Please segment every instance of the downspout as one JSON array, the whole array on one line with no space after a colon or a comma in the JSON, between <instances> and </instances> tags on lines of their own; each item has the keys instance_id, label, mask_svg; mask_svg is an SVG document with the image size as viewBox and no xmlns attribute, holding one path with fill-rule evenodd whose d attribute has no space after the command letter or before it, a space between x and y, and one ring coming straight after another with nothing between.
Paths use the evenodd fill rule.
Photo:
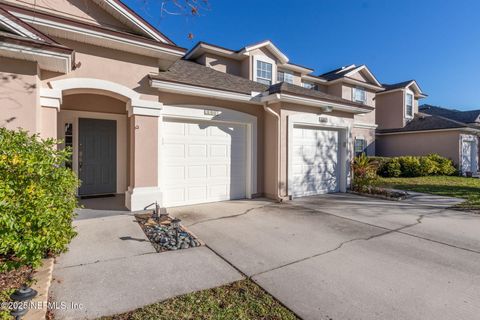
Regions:
<instances>
[{"instance_id":1,"label":"downspout","mask_svg":"<svg viewBox=\"0 0 480 320\"><path fill-rule=\"evenodd\" d=\"M285 197L280 194L280 186L281 166L282 162L281 161L281 122L280 115L275 112L274 110L269 107L267 101L263 106L265 111L275 117L277 121L277 170L276 187L277 191L275 196L277 201L282 202L288 199L288 197Z\"/></svg>"}]
</instances>

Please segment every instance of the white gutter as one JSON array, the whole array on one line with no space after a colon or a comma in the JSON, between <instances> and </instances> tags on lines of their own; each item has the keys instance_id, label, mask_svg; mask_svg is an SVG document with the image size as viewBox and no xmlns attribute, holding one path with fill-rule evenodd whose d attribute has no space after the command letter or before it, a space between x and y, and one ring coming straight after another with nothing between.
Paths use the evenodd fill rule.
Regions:
<instances>
[{"instance_id":1,"label":"white gutter","mask_svg":"<svg viewBox=\"0 0 480 320\"><path fill-rule=\"evenodd\" d=\"M262 103L256 98L251 94L245 94L221 90L201 87L186 84L176 83L161 80L151 79L150 84L151 87L159 89L160 91L180 94L206 97L248 103L261 105Z\"/></svg>"},{"instance_id":2,"label":"white gutter","mask_svg":"<svg viewBox=\"0 0 480 320\"><path fill-rule=\"evenodd\" d=\"M281 93L265 96L260 99L263 102L271 103L272 102L284 102L293 103L317 107L354 113L355 114L368 113L374 110L367 110L351 106L348 106L333 102L327 102L309 98L295 96Z\"/></svg>"}]
</instances>

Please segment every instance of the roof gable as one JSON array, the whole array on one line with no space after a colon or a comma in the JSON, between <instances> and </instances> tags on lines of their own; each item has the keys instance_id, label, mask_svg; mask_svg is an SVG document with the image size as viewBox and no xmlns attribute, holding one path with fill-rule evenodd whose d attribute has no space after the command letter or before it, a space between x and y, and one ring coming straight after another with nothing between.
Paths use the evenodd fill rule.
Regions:
<instances>
[{"instance_id":1,"label":"roof gable","mask_svg":"<svg viewBox=\"0 0 480 320\"><path fill-rule=\"evenodd\" d=\"M338 80L344 78L349 78L360 81L368 83L381 88L381 85L374 75L373 75L366 65L357 66L354 64L350 65L335 69L325 73L318 76L321 78L323 78L328 81L333 81Z\"/></svg>"},{"instance_id":2,"label":"roof gable","mask_svg":"<svg viewBox=\"0 0 480 320\"><path fill-rule=\"evenodd\" d=\"M382 84L382 85L385 89L384 93L396 90L400 90L409 89L414 92L416 98L417 97L423 98L427 96L421 89L418 84L415 80L407 80L409 81L398 82L400 83L388 84Z\"/></svg>"},{"instance_id":3,"label":"roof gable","mask_svg":"<svg viewBox=\"0 0 480 320\"><path fill-rule=\"evenodd\" d=\"M170 44L174 44L173 42L138 15L119 0L25 0L21 1L11 0L4 0L9 4L20 7L27 8L36 12L40 12L60 16L72 20L99 26L113 30L134 34L163 43Z\"/></svg>"},{"instance_id":4,"label":"roof gable","mask_svg":"<svg viewBox=\"0 0 480 320\"><path fill-rule=\"evenodd\" d=\"M33 40L49 43L56 43L56 42L38 30L34 28L28 24L17 18L4 9L0 7L0 27L4 30L10 33L23 38Z\"/></svg>"},{"instance_id":5,"label":"roof gable","mask_svg":"<svg viewBox=\"0 0 480 320\"><path fill-rule=\"evenodd\" d=\"M257 49L265 49L272 53L280 62L280 63L285 64L289 62L289 61L288 57L279 50L270 40L267 40L251 45L245 47L240 50L239 51L240 54L247 54L251 51L253 51Z\"/></svg>"}]
</instances>

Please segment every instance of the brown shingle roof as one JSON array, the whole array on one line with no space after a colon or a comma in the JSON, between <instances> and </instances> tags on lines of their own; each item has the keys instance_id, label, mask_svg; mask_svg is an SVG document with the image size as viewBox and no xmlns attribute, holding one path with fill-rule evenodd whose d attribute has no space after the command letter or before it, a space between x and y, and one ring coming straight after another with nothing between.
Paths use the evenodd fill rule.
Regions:
<instances>
[{"instance_id":1,"label":"brown shingle roof","mask_svg":"<svg viewBox=\"0 0 480 320\"><path fill-rule=\"evenodd\" d=\"M368 106L318 91L283 82L269 86L227 73L221 72L194 62L187 60L179 60L168 70L154 75L150 75L150 79L179 83L207 88L247 94L249 95L253 92L264 93L262 94L288 93L297 96L327 101L328 102L337 103L373 111L373 107Z\"/></svg>"},{"instance_id":2,"label":"brown shingle roof","mask_svg":"<svg viewBox=\"0 0 480 320\"><path fill-rule=\"evenodd\" d=\"M218 71L191 61L183 60L178 60L169 70L153 75L149 75L153 79L186 84L209 88L228 91L248 94L250 95L252 91L257 92L262 92L267 90L268 86L234 75Z\"/></svg>"},{"instance_id":3,"label":"brown shingle roof","mask_svg":"<svg viewBox=\"0 0 480 320\"><path fill-rule=\"evenodd\" d=\"M422 113L417 113L411 121L407 123L407 125L402 128L386 129L377 129L377 133L396 133L416 131L427 131L431 130L452 129L456 128L461 129L472 128L472 127L464 123L438 116L430 115Z\"/></svg>"},{"instance_id":4,"label":"brown shingle roof","mask_svg":"<svg viewBox=\"0 0 480 320\"><path fill-rule=\"evenodd\" d=\"M358 103L325 93L317 90L309 89L289 83L282 82L272 85L268 90L268 94L281 93L288 93L304 97L329 101L333 103L339 103L368 110L373 110L373 107Z\"/></svg>"}]
</instances>

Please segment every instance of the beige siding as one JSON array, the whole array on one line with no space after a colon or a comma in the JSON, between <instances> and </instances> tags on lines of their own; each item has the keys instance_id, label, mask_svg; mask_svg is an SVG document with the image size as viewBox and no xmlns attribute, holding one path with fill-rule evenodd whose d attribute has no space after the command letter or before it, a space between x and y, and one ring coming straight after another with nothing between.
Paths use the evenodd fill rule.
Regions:
<instances>
[{"instance_id":1,"label":"beige siding","mask_svg":"<svg viewBox=\"0 0 480 320\"><path fill-rule=\"evenodd\" d=\"M375 131L374 129L357 128L353 127L355 128L352 128L352 145L354 141L354 139L359 138L365 139L367 141L367 145L366 154L369 156L375 156L376 152Z\"/></svg>"},{"instance_id":2,"label":"beige siding","mask_svg":"<svg viewBox=\"0 0 480 320\"><path fill-rule=\"evenodd\" d=\"M435 153L453 160L455 164L458 164L459 158L459 137L460 131L446 131L442 132L429 132L407 133L388 135L377 135L376 144L377 155L382 156L400 156L411 155L415 156L426 155L431 153Z\"/></svg>"},{"instance_id":3,"label":"beige siding","mask_svg":"<svg viewBox=\"0 0 480 320\"><path fill-rule=\"evenodd\" d=\"M227 73L235 75L240 76L242 75L241 62L237 60L231 59L216 55L207 53L198 58L196 61L206 66L221 72Z\"/></svg>"},{"instance_id":4,"label":"beige siding","mask_svg":"<svg viewBox=\"0 0 480 320\"><path fill-rule=\"evenodd\" d=\"M396 91L394 92L381 94L376 96L376 120L378 125L378 129L402 128L405 124L404 119L404 95L403 91Z\"/></svg>"},{"instance_id":5,"label":"beige siding","mask_svg":"<svg viewBox=\"0 0 480 320\"><path fill-rule=\"evenodd\" d=\"M76 58L77 68L66 75L62 75L51 73L42 73L42 77L43 87L47 87L46 82L66 78L93 78L116 82L134 90L140 93L142 98L148 100L158 100L157 91L148 85L148 74L158 72L158 67L156 59L133 54L110 49L81 43L63 39L56 39L62 44L74 49Z\"/></svg>"},{"instance_id":6,"label":"beige siding","mask_svg":"<svg viewBox=\"0 0 480 320\"><path fill-rule=\"evenodd\" d=\"M0 76L4 77L8 80L2 80L0 88L0 125L10 129L22 128L32 133L38 132L40 126L38 114L39 112L38 103L39 101L37 67L36 63L19 60L0 57Z\"/></svg>"}]
</instances>

